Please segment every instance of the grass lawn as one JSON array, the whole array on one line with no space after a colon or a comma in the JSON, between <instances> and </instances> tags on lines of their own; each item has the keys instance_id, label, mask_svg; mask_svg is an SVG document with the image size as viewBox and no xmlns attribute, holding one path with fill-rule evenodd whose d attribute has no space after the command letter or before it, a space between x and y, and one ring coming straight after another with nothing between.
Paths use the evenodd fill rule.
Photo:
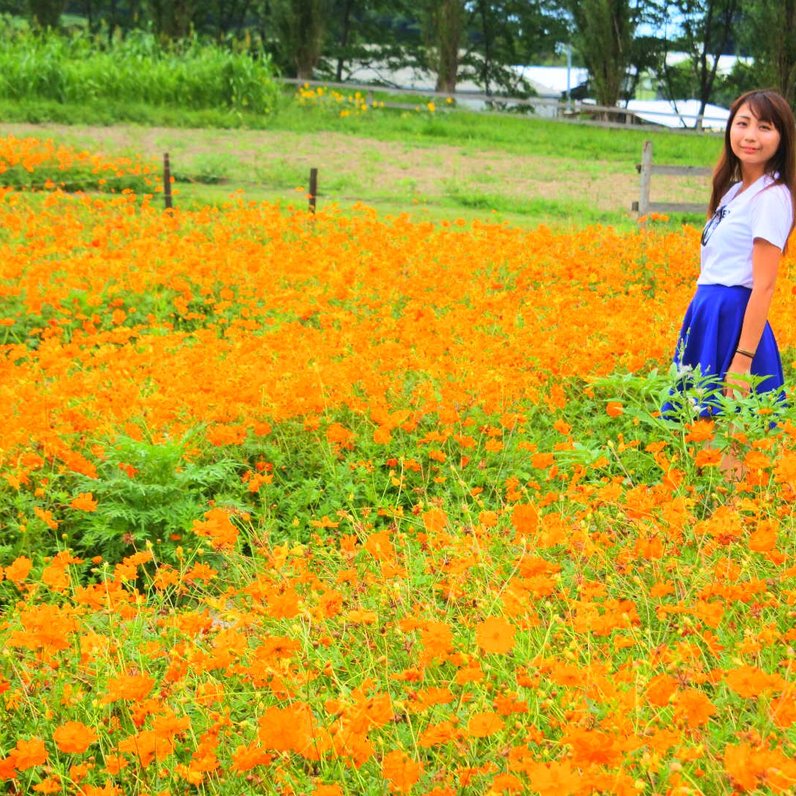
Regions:
<instances>
[{"instance_id":1,"label":"grass lawn","mask_svg":"<svg viewBox=\"0 0 796 796\"><path fill-rule=\"evenodd\" d=\"M631 203L639 197L636 167L644 140L653 140L656 162L689 165L711 165L721 148L720 137L654 129L619 129L505 114L448 111L372 109L342 117L337 108L318 104L307 107L286 99L274 117L248 117L141 107L133 117L135 123L96 124L96 119L113 120L113 108L93 117L70 106L0 104L0 133L51 138L69 145L112 154L136 153L157 162L165 150L171 154L178 201L192 205L224 202L232 195L287 204L304 202L310 167L320 169L319 202L346 208L362 202L388 214L408 212L414 217L435 220L458 217L497 220L524 226L596 223L633 227ZM655 177L652 196L655 201L707 201L708 187L706 179ZM672 224L700 221L694 215L672 218ZM38 124L18 120L27 118L63 120Z\"/></svg>"}]
</instances>

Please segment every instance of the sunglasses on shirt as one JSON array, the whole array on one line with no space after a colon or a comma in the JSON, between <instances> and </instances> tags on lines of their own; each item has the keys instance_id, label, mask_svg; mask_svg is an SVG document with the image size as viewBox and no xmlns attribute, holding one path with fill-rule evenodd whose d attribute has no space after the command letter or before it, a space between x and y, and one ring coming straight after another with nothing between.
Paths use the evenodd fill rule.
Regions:
<instances>
[{"instance_id":1,"label":"sunglasses on shirt","mask_svg":"<svg viewBox=\"0 0 796 796\"><path fill-rule=\"evenodd\" d=\"M705 246L719 224L728 213L728 209L725 205L717 209L711 218L706 224L702 232L701 241L702 246Z\"/></svg>"}]
</instances>

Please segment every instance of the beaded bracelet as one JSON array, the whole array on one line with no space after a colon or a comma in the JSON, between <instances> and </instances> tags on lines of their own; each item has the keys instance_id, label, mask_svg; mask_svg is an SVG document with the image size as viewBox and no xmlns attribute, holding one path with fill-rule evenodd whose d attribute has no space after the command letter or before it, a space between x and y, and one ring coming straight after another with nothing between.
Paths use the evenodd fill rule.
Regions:
<instances>
[{"instance_id":1,"label":"beaded bracelet","mask_svg":"<svg viewBox=\"0 0 796 796\"><path fill-rule=\"evenodd\" d=\"M739 348L737 350L736 348L736 353L740 354L749 358L752 359L754 358L755 354L754 352L750 352Z\"/></svg>"}]
</instances>

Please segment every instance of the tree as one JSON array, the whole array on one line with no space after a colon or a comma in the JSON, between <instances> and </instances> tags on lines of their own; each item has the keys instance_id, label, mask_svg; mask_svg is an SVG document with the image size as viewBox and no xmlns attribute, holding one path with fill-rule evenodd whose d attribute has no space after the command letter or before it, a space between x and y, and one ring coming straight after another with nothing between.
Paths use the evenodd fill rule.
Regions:
<instances>
[{"instance_id":1,"label":"tree","mask_svg":"<svg viewBox=\"0 0 796 796\"><path fill-rule=\"evenodd\" d=\"M547 0L476 0L471 4L474 11L469 32L470 48L468 64L474 72L474 77L486 94L491 94L494 88L515 94L528 92L529 87L522 84L512 66L532 64L541 55L553 56L556 44L568 38L566 25L557 9Z\"/></svg>"},{"instance_id":2,"label":"tree","mask_svg":"<svg viewBox=\"0 0 796 796\"><path fill-rule=\"evenodd\" d=\"M201 8L197 25L200 29L214 35L220 40L231 33L244 31L254 0L201 0L200 4Z\"/></svg>"},{"instance_id":3,"label":"tree","mask_svg":"<svg viewBox=\"0 0 796 796\"><path fill-rule=\"evenodd\" d=\"M89 30L95 33L103 29L107 32L108 37L112 38L119 31L127 31L149 20L149 0L67 0L64 11L66 13L84 17L88 25Z\"/></svg>"},{"instance_id":4,"label":"tree","mask_svg":"<svg viewBox=\"0 0 796 796\"><path fill-rule=\"evenodd\" d=\"M60 23L60 19L65 7L66 0L28 0L29 9L35 24L42 28L57 28Z\"/></svg>"},{"instance_id":5,"label":"tree","mask_svg":"<svg viewBox=\"0 0 796 796\"><path fill-rule=\"evenodd\" d=\"M631 59L631 51L637 17L637 10L632 0L564 0L563 4L570 13L574 26L573 41L593 80L597 103L606 106L617 105L622 93Z\"/></svg>"},{"instance_id":6,"label":"tree","mask_svg":"<svg viewBox=\"0 0 796 796\"><path fill-rule=\"evenodd\" d=\"M454 94L458 76L459 61L465 27L465 8L462 0L438 0L433 5L431 20L433 35L434 50L436 54L436 91Z\"/></svg>"},{"instance_id":7,"label":"tree","mask_svg":"<svg viewBox=\"0 0 796 796\"><path fill-rule=\"evenodd\" d=\"M270 42L274 50L277 64L293 73L299 80L311 80L323 52L327 29L327 16L328 10L326 0L274 0L259 3L256 12L260 19L260 28L263 33L263 40Z\"/></svg>"},{"instance_id":8,"label":"tree","mask_svg":"<svg viewBox=\"0 0 796 796\"><path fill-rule=\"evenodd\" d=\"M186 37L191 31L201 0L148 0L149 13L153 22L156 31L165 38L172 39L178 39Z\"/></svg>"},{"instance_id":9,"label":"tree","mask_svg":"<svg viewBox=\"0 0 796 796\"><path fill-rule=\"evenodd\" d=\"M339 34L337 40L337 55L335 73L335 80L341 83L346 59L345 55L348 51L352 33L353 13L355 9L356 0L341 0L339 4Z\"/></svg>"},{"instance_id":10,"label":"tree","mask_svg":"<svg viewBox=\"0 0 796 796\"><path fill-rule=\"evenodd\" d=\"M664 19L678 20L674 36L667 36L661 67L668 89L669 97L673 101L677 98L673 90L676 71L666 60L666 53L672 46L687 53L690 59L685 63L690 71L700 104L695 124L696 128L701 129L706 106L711 98L716 78L720 56L728 51L734 32L734 25L740 10L740 0L664 0L659 7Z\"/></svg>"},{"instance_id":11,"label":"tree","mask_svg":"<svg viewBox=\"0 0 796 796\"><path fill-rule=\"evenodd\" d=\"M742 20L738 27L740 34L739 43L755 60L757 82L762 85L770 85L777 88L792 105L796 102L796 0L747 0L744 6Z\"/></svg>"}]
</instances>

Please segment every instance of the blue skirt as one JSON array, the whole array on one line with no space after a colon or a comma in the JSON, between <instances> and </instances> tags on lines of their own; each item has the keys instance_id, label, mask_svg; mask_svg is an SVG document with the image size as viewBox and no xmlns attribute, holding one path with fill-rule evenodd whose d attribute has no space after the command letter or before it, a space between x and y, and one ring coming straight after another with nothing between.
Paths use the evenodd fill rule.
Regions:
<instances>
[{"instance_id":1,"label":"blue skirt","mask_svg":"<svg viewBox=\"0 0 796 796\"><path fill-rule=\"evenodd\" d=\"M743 286L698 285L696 293L687 310L678 339L674 360L679 376L677 385L671 391L670 398L661 409L663 416L678 414L687 401L691 407L689 414L707 417L721 413L719 396L724 388L724 380L738 345L745 312L752 290ZM751 374L761 380L752 389L759 394L777 391L777 400L784 400L784 376L779 350L770 326L767 322L751 365Z\"/></svg>"}]
</instances>

